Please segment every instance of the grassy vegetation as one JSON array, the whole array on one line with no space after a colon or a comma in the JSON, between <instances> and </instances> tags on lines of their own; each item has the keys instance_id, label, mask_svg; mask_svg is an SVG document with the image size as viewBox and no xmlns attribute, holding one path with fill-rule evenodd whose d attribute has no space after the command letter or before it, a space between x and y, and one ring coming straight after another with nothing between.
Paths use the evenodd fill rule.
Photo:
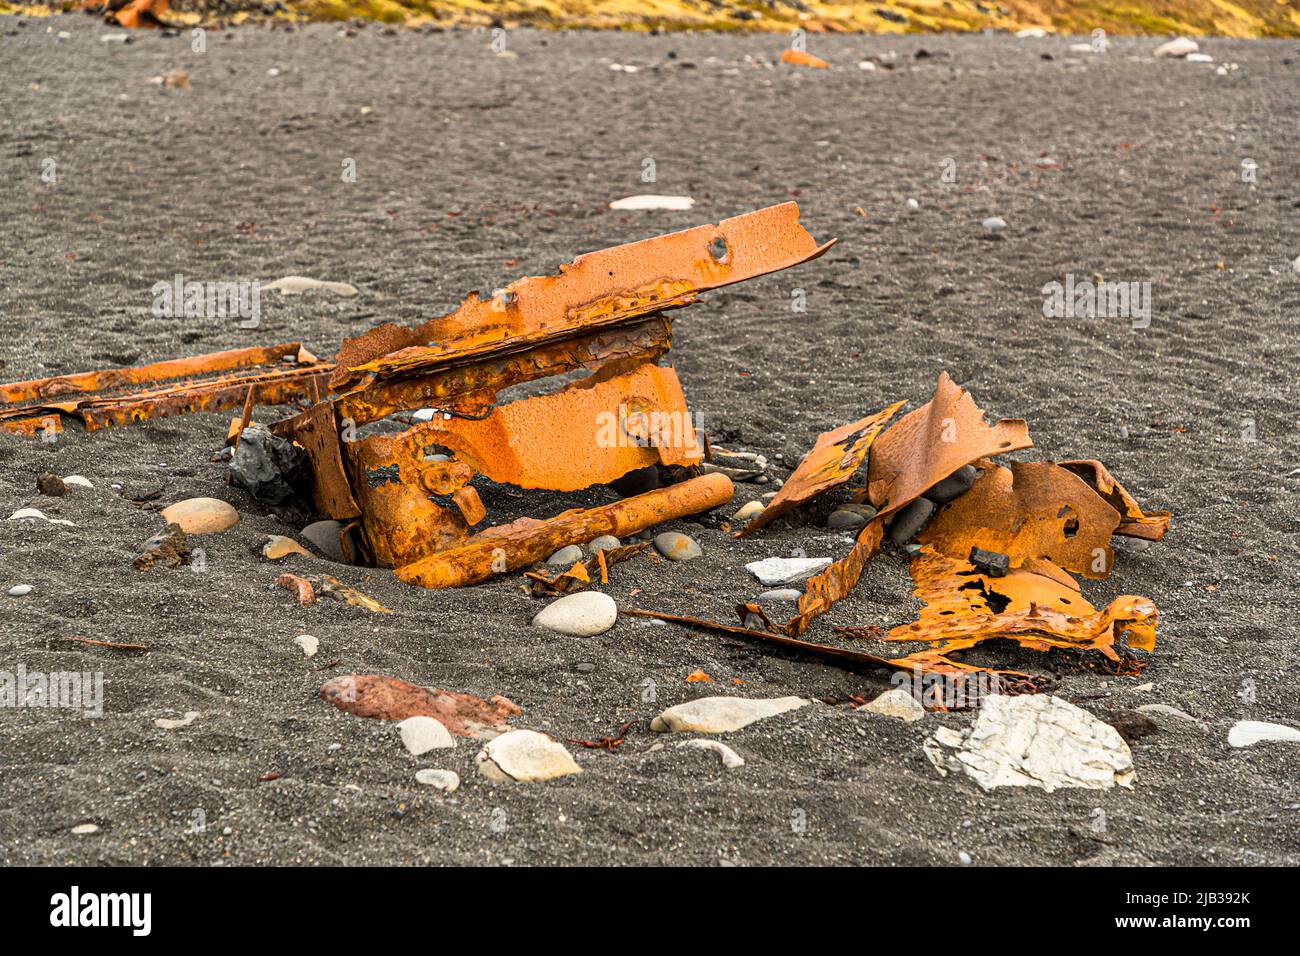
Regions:
<instances>
[{"instance_id":1,"label":"grassy vegetation","mask_svg":"<svg viewBox=\"0 0 1300 956\"><path fill-rule=\"evenodd\" d=\"M432 22L444 25L528 25L550 28L574 27L643 30L718 29L745 31L857 31L883 33L952 31L1038 27L1062 34L1088 34L1099 28L1112 34L1262 36L1300 36L1300 0L1001 0L285 0L291 18L318 20L366 19L394 23ZM208 9L205 0L171 0L180 19ZM41 13L40 7L0 0L0 12ZM257 15L261 0L247 0L247 10Z\"/></svg>"}]
</instances>

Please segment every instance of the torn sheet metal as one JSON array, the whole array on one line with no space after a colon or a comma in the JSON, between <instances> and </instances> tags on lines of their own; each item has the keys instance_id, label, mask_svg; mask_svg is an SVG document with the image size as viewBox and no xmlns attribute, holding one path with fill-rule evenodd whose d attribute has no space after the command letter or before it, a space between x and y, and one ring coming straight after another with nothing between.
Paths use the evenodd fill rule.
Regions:
<instances>
[{"instance_id":1,"label":"torn sheet metal","mask_svg":"<svg viewBox=\"0 0 1300 956\"><path fill-rule=\"evenodd\" d=\"M835 241L820 246L798 222L798 204L787 202L723 221L582 255L552 275L520 278L484 301L472 293L456 311L411 329L387 323L342 344L332 385L340 391L360 384L368 374L408 373L449 359L491 352L506 343L518 348L691 303L699 292L739 282L806 262L823 254Z\"/></svg>"},{"instance_id":2,"label":"torn sheet metal","mask_svg":"<svg viewBox=\"0 0 1300 956\"><path fill-rule=\"evenodd\" d=\"M391 369L387 357L376 361L373 381L364 388L340 396L335 402L339 419L365 425L398 411L426 407L464 415L483 414L492 406L499 391L507 387L577 370L624 371L646 363L652 363L668 352L671 342L671 320L666 316L658 315L635 320L631 324L584 333L575 337L543 342L519 351L506 342L495 352L408 369L394 356Z\"/></svg>"},{"instance_id":3,"label":"torn sheet metal","mask_svg":"<svg viewBox=\"0 0 1300 956\"><path fill-rule=\"evenodd\" d=\"M470 481L477 476L523 488L574 491L615 480L630 471L653 465L692 465L703 459L676 373L670 368L643 364L631 372L608 379L592 376L556 393L497 406L482 418L437 416L397 436L376 436L342 445L349 483L363 514L362 529L377 562L385 566L404 566L434 552L459 545L487 515ZM445 447L455 456L448 460L428 460L426 448Z\"/></svg>"},{"instance_id":4,"label":"torn sheet metal","mask_svg":"<svg viewBox=\"0 0 1300 956\"><path fill-rule=\"evenodd\" d=\"M1148 598L1130 595L1119 596L1099 612L1076 588L1065 585L1055 576L1019 567L1001 578L981 574L969 561L951 558L925 545L911 563L916 597L924 603L916 621L891 629L886 641L924 641L933 647L905 658L929 667L942 660L962 667L950 656L990 639L1008 638L1031 650L1097 651L1128 673L1140 672L1144 665L1122 653L1126 637L1128 648L1152 652L1155 648L1158 611Z\"/></svg>"},{"instance_id":5,"label":"torn sheet metal","mask_svg":"<svg viewBox=\"0 0 1300 956\"><path fill-rule=\"evenodd\" d=\"M1152 541L1160 541L1169 528L1171 517L1170 511L1155 511L1145 514L1139 504L1111 474L1101 462L1096 460L1071 460L1057 463L1062 467L1076 474L1085 481L1119 513L1121 520L1115 533L1123 536L1140 538Z\"/></svg>"},{"instance_id":6,"label":"torn sheet metal","mask_svg":"<svg viewBox=\"0 0 1300 956\"><path fill-rule=\"evenodd\" d=\"M955 384L945 372L940 374L933 399L893 424L874 442L869 463L867 496L882 516L894 513L961 468L984 458L1032 447L1024 419L1003 419L990 426L970 394Z\"/></svg>"},{"instance_id":7,"label":"torn sheet metal","mask_svg":"<svg viewBox=\"0 0 1300 956\"><path fill-rule=\"evenodd\" d=\"M197 411L215 412L245 405L251 390L254 401L265 406L318 398L335 366L321 361L296 342L274 346L239 349L127 368L78 373L0 385L0 428L31 434L43 429L48 421L65 415L79 419L87 430Z\"/></svg>"},{"instance_id":8,"label":"torn sheet metal","mask_svg":"<svg viewBox=\"0 0 1300 956\"><path fill-rule=\"evenodd\" d=\"M967 492L945 506L918 535L917 541L953 558L968 557L974 547L1007 555L1013 568L1032 558L1042 558L1068 570L1096 580L1108 576L1114 563L1110 540L1120 522L1120 515L1076 474L1050 462L1014 463L1010 466L989 466Z\"/></svg>"},{"instance_id":9,"label":"torn sheet metal","mask_svg":"<svg viewBox=\"0 0 1300 956\"><path fill-rule=\"evenodd\" d=\"M802 504L850 480L866 458L876 437L889 421L905 403L901 401L860 420L823 433L767 506L737 533L736 537L748 536Z\"/></svg>"}]
</instances>

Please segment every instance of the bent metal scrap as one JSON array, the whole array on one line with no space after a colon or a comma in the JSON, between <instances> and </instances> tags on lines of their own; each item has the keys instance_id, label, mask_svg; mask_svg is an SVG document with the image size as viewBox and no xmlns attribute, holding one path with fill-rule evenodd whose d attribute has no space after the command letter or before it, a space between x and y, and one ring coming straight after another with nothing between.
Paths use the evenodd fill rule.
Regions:
<instances>
[{"instance_id":1,"label":"bent metal scrap","mask_svg":"<svg viewBox=\"0 0 1300 956\"><path fill-rule=\"evenodd\" d=\"M296 343L0 385L0 428L50 436L71 418L92 429L166 415L244 407L230 435L238 442L254 405L296 404L300 411L269 426L274 440L295 448L309 463L307 495L318 513L341 522L365 563L391 568L400 580L430 588L459 587L532 565L564 546L609 534L624 537L672 519L718 507L732 498L732 478L698 468L709 455L707 437L696 436L677 374L659 362L670 349L673 311L695 303L700 293L807 262L826 252L799 223L797 205L785 203L723 221L580 256L554 274L520 279L484 299L473 293L453 312L408 329L386 323L343 343L334 364L320 361ZM1154 647L1157 611L1147 598L1121 595L1099 611L1084 598L1073 575L1106 578L1113 564L1112 534L1159 541L1169 526L1168 512L1146 513L1098 460L996 463L993 457L1033 446L1023 419L988 422L970 395L942 373L932 400L896 420L903 401L823 434L769 505L738 535L753 535L850 481L866 465L866 484L852 494L873 515L848 553L809 581L791 620L777 625L758 604L739 604L740 626L634 609L623 610L813 653L844 664L913 669L953 678L977 669L959 654L991 638L1009 638L1027 650L1097 651L1115 673L1134 673L1143 666L1120 643L1149 652ZM934 515L909 547L916 596L924 603L917 620L886 632L875 626L836 628L850 638L922 643L923 649L895 658L800 639L812 624L855 587L900 512L916 502ZM650 467L666 469L677 482L597 507L569 510L543 521L524 516L492 526L480 490L495 486L574 493ZM561 592L607 579L609 564L637 553L630 547L549 578L531 574L535 588ZM547 394L502 401L511 386L586 372ZM934 489L962 470L979 475L956 499L936 497ZM1009 691L1039 687L1031 675L999 670ZM414 425L400 413L427 409Z\"/></svg>"}]
</instances>

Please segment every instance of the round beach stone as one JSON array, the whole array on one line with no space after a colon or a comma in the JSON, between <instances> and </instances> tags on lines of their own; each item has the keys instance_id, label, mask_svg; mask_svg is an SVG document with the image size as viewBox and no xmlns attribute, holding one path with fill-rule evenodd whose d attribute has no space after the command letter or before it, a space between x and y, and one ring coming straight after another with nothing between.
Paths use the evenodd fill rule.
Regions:
<instances>
[{"instance_id":1,"label":"round beach stone","mask_svg":"<svg viewBox=\"0 0 1300 956\"><path fill-rule=\"evenodd\" d=\"M702 555L702 550L698 543L688 536L679 532L664 532L654 537L654 547L662 556L672 561L687 561Z\"/></svg>"},{"instance_id":2,"label":"round beach stone","mask_svg":"<svg viewBox=\"0 0 1300 956\"><path fill-rule=\"evenodd\" d=\"M544 608L533 618L533 624L555 632L575 636L593 636L609 630L617 620L617 605L609 595L596 591L582 591L561 597Z\"/></svg>"},{"instance_id":3,"label":"round beach stone","mask_svg":"<svg viewBox=\"0 0 1300 956\"><path fill-rule=\"evenodd\" d=\"M583 559L583 549L577 545L569 545L556 551L547 559L546 564L552 567L568 568Z\"/></svg>"},{"instance_id":4,"label":"round beach stone","mask_svg":"<svg viewBox=\"0 0 1300 956\"><path fill-rule=\"evenodd\" d=\"M593 556L599 551L608 551L615 550L623 546L617 537L611 535L604 535L594 539L587 544L587 549Z\"/></svg>"},{"instance_id":5,"label":"round beach stone","mask_svg":"<svg viewBox=\"0 0 1300 956\"><path fill-rule=\"evenodd\" d=\"M524 729L507 732L489 741L475 757L475 762L480 772L489 779L500 782L539 782L582 772L581 768L564 746L544 734Z\"/></svg>"},{"instance_id":6,"label":"round beach stone","mask_svg":"<svg viewBox=\"0 0 1300 956\"><path fill-rule=\"evenodd\" d=\"M165 522L177 524L186 534L199 535L214 533L228 529L240 520L240 515L231 504L208 496L179 501L169 506L160 513Z\"/></svg>"}]
</instances>

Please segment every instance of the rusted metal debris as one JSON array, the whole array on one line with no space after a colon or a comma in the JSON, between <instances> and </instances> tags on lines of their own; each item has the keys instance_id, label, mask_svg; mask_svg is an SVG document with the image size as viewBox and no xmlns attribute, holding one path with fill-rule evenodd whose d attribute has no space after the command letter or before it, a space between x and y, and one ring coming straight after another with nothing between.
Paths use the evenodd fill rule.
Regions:
<instances>
[{"instance_id":1,"label":"rusted metal debris","mask_svg":"<svg viewBox=\"0 0 1300 956\"><path fill-rule=\"evenodd\" d=\"M559 547L605 534L629 535L661 522L718 506L731 498L732 484L725 475L704 475L618 502L541 521L528 518L478 530L488 516L474 482L482 479L521 488L576 492L650 466L693 468L703 461L704 442L695 432L676 373L656 363L671 347L671 310L692 304L699 293L805 262L826 252L799 224L797 205L786 203L721 222L581 256L552 275L520 279L485 300L473 293L455 312L411 329L385 324L342 344L328 399L271 429L299 444L313 461L312 500L320 513L341 521L357 521L368 559L408 582L434 588L462 586L533 564ZM510 386L580 370L591 373L556 392L498 404L498 394ZM432 418L401 433L347 437L344 432L399 412L432 408Z\"/></svg>"},{"instance_id":2,"label":"rusted metal debris","mask_svg":"<svg viewBox=\"0 0 1300 956\"><path fill-rule=\"evenodd\" d=\"M1043 690L1048 680L1027 673L983 667L963 661L960 653L993 638L1010 639L1025 649L1096 654L1113 674L1138 674L1145 665L1130 650L1154 650L1158 612L1150 599L1125 594L1098 611L1084 596L1071 572L1093 579L1108 577L1115 561L1110 538L1119 533L1158 541L1169 528L1169 512L1146 513L1099 461L996 464L991 456L1031 446L1024 420L1003 420L990 425L969 395L941 374L933 401L886 427L902 403L822 435L766 510L745 529L746 534L849 480L868 459L866 498L880 510L861 531L849 553L807 583L795 616L783 624L773 623L762 606L751 602L736 607L741 626L644 611L630 612L783 646L840 662L914 671L958 682L976 673L992 678L1004 694ZM811 622L854 588L869 561L880 551L888 519L969 464L979 475L967 491L943 504L916 538L920 550L910 560L916 595L924 604L916 621L883 632L875 626L836 629L849 637L888 642L921 642L927 647L896 658L799 640Z\"/></svg>"},{"instance_id":3,"label":"rusted metal debris","mask_svg":"<svg viewBox=\"0 0 1300 956\"><path fill-rule=\"evenodd\" d=\"M551 577L538 572L526 572L524 576L532 582L531 592L536 596L551 596L583 589L596 583L607 584L609 579L609 568L613 565L628 560L651 546L648 541L606 550L598 550L596 554Z\"/></svg>"},{"instance_id":4,"label":"rusted metal debris","mask_svg":"<svg viewBox=\"0 0 1300 956\"><path fill-rule=\"evenodd\" d=\"M244 405L249 396L258 404L273 405L308 400L320 394L335 366L318 359L297 342L273 346L238 349L120 369L76 373L0 385L0 428L28 435L63 432L63 416L78 419L87 431L159 417L203 411L214 412Z\"/></svg>"},{"instance_id":5,"label":"rusted metal debris","mask_svg":"<svg viewBox=\"0 0 1300 956\"><path fill-rule=\"evenodd\" d=\"M307 493L316 511L356 532L363 562L390 568L404 581L432 588L461 586L529 566L561 546L606 534L631 535L655 524L719 506L732 497L732 482L725 474L698 474L708 439L696 433L675 370L658 364L671 346L671 311L695 303L700 293L806 262L823 254L834 242L819 245L799 223L799 208L792 201L700 227L582 255L551 275L521 278L483 300L474 292L453 312L408 329L386 323L341 344L336 364L321 363L295 343L0 386L0 426L30 433L62 428L62 415L79 417L87 429L181 412L241 408L226 437L242 449L255 404L310 403L301 413L269 425L271 438L258 431L262 445L291 441L310 462ZM652 466L670 469L685 480L612 503L540 520L525 517L492 527L479 489L490 483L527 489L577 492ZM589 374L548 394L500 402L500 393L513 386L579 371ZM430 412L401 433L358 428L421 408ZM546 585L566 589L596 569L586 566ZM252 491L294 483L286 481L241 482ZM255 463L258 476L276 456L263 453ZM307 591L286 574L287 587L304 598ZM616 555L596 559L603 577Z\"/></svg>"},{"instance_id":6,"label":"rusted metal debris","mask_svg":"<svg viewBox=\"0 0 1300 956\"><path fill-rule=\"evenodd\" d=\"M822 434L769 504L740 531L736 533L736 537L748 536L811 499L850 480L865 460L876 437L905 403L898 402L873 415Z\"/></svg>"}]
</instances>

